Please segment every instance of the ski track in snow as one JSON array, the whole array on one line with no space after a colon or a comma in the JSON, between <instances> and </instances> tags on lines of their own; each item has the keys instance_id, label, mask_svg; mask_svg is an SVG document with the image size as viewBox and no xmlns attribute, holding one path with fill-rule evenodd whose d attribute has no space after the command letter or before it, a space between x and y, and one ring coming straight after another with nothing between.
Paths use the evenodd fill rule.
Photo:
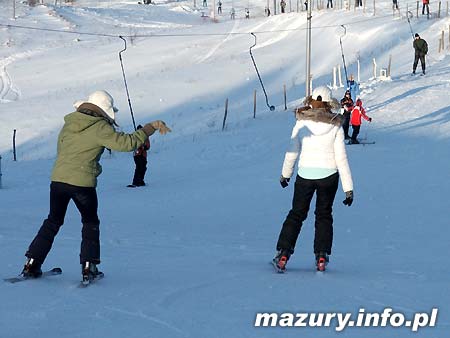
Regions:
<instances>
[{"instance_id":1,"label":"ski track in snow","mask_svg":"<svg viewBox=\"0 0 450 338\"><path fill-rule=\"evenodd\" d=\"M200 64L206 61L213 56L218 49L227 42L229 42L233 37L232 33L236 31L238 29L240 20L235 20L234 24L229 34L221 41L215 46L203 57L199 59L199 60L195 63Z\"/></svg>"},{"instance_id":2,"label":"ski track in snow","mask_svg":"<svg viewBox=\"0 0 450 338\"><path fill-rule=\"evenodd\" d=\"M135 317L147 320L151 322L162 326L182 336L186 336L186 335L183 331L171 324L152 316L150 316L140 311L133 312L118 308L114 307L107 306L103 307L108 310L129 316Z\"/></svg>"}]
</instances>

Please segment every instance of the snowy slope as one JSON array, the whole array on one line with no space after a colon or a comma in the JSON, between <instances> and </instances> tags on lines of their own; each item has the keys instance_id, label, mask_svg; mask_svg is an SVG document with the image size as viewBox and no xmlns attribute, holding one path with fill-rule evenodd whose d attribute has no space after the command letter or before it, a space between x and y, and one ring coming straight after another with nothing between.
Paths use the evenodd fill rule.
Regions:
<instances>
[{"instance_id":1,"label":"snowy slope","mask_svg":"<svg viewBox=\"0 0 450 338\"><path fill-rule=\"evenodd\" d=\"M162 117L174 130L169 136L153 136L146 187L131 191L123 187L130 182L134 166L130 154L104 155L98 189L102 227L102 268L107 278L87 289L78 290L80 226L79 215L72 204L45 267L62 266L63 276L14 285L0 284L0 317L1 337L158 337L447 337L450 324L448 276L445 265L449 244L449 220L450 162L449 157L450 107L448 103L450 54L437 54L437 39L450 20L412 19L413 28L430 43L428 76L409 77L413 57L411 35L406 19L392 18L389 1L382 1L374 21L371 12L322 11L314 13L313 64L314 85L330 83L332 67L341 63L339 41L344 23L348 33L343 39L349 72L356 74L355 61L359 53L362 67L362 97L373 122L363 125L361 136L376 141L376 145L347 147L355 185L355 202L350 209L341 203L345 194L338 190L335 206L335 242L328 272L318 275L313 268L312 241L314 224L311 211L285 275L274 274L269 264L278 234L291 202L293 188L282 190L277 182L294 117L282 107L282 85L286 84L291 107L304 95L305 12L262 18L264 4L234 1L236 8L255 7L256 19L229 21L226 1L218 25L202 19L190 2L172 2L142 7L130 2L80 1L71 6L18 7L18 19L11 21L8 13L0 12L0 23L70 31L131 35L124 61L134 112L139 123ZM0 153L2 157L3 187L0 191L0 262L4 277L20 272L24 251L48 212L49 177L55 154L55 139L66 114L72 111L72 102L86 97L91 91L103 87L112 93L121 109L117 120L125 132L132 129L117 53L124 45L119 38L23 30L0 28L0 122ZM349 328L339 334L331 328L253 328L256 312L337 312L380 311L389 306L410 316L439 307L438 325L413 333L407 328ZM247 50L254 41L248 32L259 32L254 54L275 112L268 112ZM372 57L382 66L387 65L392 54L392 81L370 80ZM18 163L11 160L11 130L18 129ZM227 130L221 133L224 99L231 100ZM258 118L253 121L253 89L258 89ZM150 34L186 34L190 36L137 37ZM343 94L343 88L334 91L337 98Z\"/></svg>"}]
</instances>

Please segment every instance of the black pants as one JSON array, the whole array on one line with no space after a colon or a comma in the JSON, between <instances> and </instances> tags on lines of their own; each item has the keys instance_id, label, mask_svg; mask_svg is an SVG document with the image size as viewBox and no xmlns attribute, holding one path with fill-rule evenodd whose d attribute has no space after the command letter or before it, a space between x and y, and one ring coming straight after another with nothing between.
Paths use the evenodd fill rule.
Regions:
<instances>
[{"instance_id":1,"label":"black pants","mask_svg":"<svg viewBox=\"0 0 450 338\"><path fill-rule=\"evenodd\" d=\"M420 60L422 69L422 70L424 73L426 68L425 61L425 55L421 54L415 54L415 57L413 67L413 72L415 72L418 64L419 59Z\"/></svg>"},{"instance_id":2,"label":"black pants","mask_svg":"<svg viewBox=\"0 0 450 338\"><path fill-rule=\"evenodd\" d=\"M342 127L343 127L345 138L347 139L349 138L349 134L348 134L350 122L350 117L351 113L347 111L344 111L343 115L344 119Z\"/></svg>"},{"instance_id":3,"label":"black pants","mask_svg":"<svg viewBox=\"0 0 450 338\"><path fill-rule=\"evenodd\" d=\"M324 252L331 254L332 243L333 239L333 225L332 208L338 185L339 177L338 172L326 178L313 180L301 178L299 175L296 180L292 207L282 227L277 244L277 250L285 249L293 253L304 220L306 220L312 198L315 192L316 194L315 224L314 253Z\"/></svg>"},{"instance_id":4,"label":"black pants","mask_svg":"<svg viewBox=\"0 0 450 338\"><path fill-rule=\"evenodd\" d=\"M137 185L137 186L145 184L144 179L147 168L147 161L146 157L142 156L134 156L134 161L136 166L133 181L133 185Z\"/></svg>"},{"instance_id":5,"label":"black pants","mask_svg":"<svg viewBox=\"0 0 450 338\"><path fill-rule=\"evenodd\" d=\"M327 8L331 7L332 8L333 8L333 4L332 0L328 0L327 3Z\"/></svg>"},{"instance_id":6,"label":"black pants","mask_svg":"<svg viewBox=\"0 0 450 338\"><path fill-rule=\"evenodd\" d=\"M352 135L351 137L352 141L357 141L357 137L359 134L361 126L360 125L356 126L357 125L352 125L352 129L353 129Z\"/></svg>"},{"instance_id":7,"label":"black pants","mask_svg":"<svg viewBox=\"0 0 450 338\"><path fill-rule=\"evenodd\" d=\"M63 224L68 205L72 198L81 215L82 226L82 238L80 256L80 264L88 261L96 264L100 264L99 220L97 214L98 203L96 189L92 187L80 187L58 182L52 182L50 186L50 212L47 219L43 223L38 233L30 245L26 254L27 257L35 259L38 263L42 264L46 258L52 246L55 237Z\"/></svg>"},{"instance_id":8,"label":"black pants","mask_svg":"<svg viewBox=\"0 0 450 338\"><path fill-rule=\"evenodd\" d=\"M430 12L429 11L429 5L427 4L423 4L422 15L426 14L425 13L425 7L427 10L427 14L428 16Z\"/></svg>"}]
</instances>

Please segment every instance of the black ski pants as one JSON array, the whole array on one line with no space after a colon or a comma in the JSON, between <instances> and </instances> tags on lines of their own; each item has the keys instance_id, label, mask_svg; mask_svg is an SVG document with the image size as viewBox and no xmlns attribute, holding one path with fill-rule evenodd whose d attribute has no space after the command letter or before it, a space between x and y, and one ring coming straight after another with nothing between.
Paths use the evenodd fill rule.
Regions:
<instances>
[{"instance_id":1,"label":"black ski pants","mask_svg":"<svg viewBox=\"0 0 450 338\"><path fill-rule=\"evenodd\" d=\"M361 126L359 125L352 125L352 129L353 129L352 135L351 137L352 141L357 141L357 136L359 135Z\"/></svg>"},{"instance_id":2,"label":"black ski pants","mask_svg":"<svg viewBox=\"0 0 450 338\"><path fill-rule=\"evenodd\" d=\"M306 219L314 193L316 193L315 222L314 253L324 252L331 254L332 243L333 239L333 226L332 207L338 186L339 176L337 172L329 177L311 180L302 178L298 175L295 184L292 208L289 212L283 224L277 244L277 250L288 250L291 254L294 253L295 246L303 223Z\"/></svg>"},{"instance_id":3,"label":"black ski pants","mask_svg":"<svg viewBox=\"0 0 450 338\"><path fill-rule=\"evenodd\" d=\"M413 72L415 72L418 65L420 59L422 70L424 73L426 68L425 59L425 55L423 54L416 53L415 56L413 67Z\"/></svg>"},{"instance_id":4,"label":"black ski pants","mask_svg":"<svg viewBox=\"0 0 450 338\"><path fill-rule=\"evenodd\" d=\"M139 156L134 156L134 161L136 166L133 181L133 185L137 185L137 186L145 184L144 180L145 174L147 170L147 161L146 157L138 155Z\"/></svg>"},{"instance_id":5,"label":"black ski pants","mask_svg":"<svg viewBox=\"0 0 450 338\"><path fill-rule=\"evenodd\" d=\"M34 258L38 263L42 264L46 258L52 246L54 239L63 223L69 202L73 200L81 215L82 226L82 238L80 256L80 263L90 262L96 264L100 263L99 221L97 213L98 205L96 190L94 187L81 187L59 182L51 182L50 189L50 211L48 217L43 223L35 238L30 245L25 255L29 258Z\"/></svg>"},{"instance_id":6,"label":"black ski pants","mask_svg":"<svg viewBox=\"0 0 450 338\"><path fill-rule=\"evenodd\" d=\"M348 134L350 123L350 118L351 112L347 111L344 111L343 115L344 119L342 127L343 127L345 138L348 139L349 137L349 132Z\"/></svg>"},{"instance_id":7,"label":"black ski pants","mask_svg":"<svg viewBox=\"0 0 450 338\"><path fill-rule=\"evenodd\" d=\"M427 11L427 15L429 16L430 13L429 8L429 4L423 4L422 13L423 16L425 13L425 8Z\"/></svg>"}]
</instances>

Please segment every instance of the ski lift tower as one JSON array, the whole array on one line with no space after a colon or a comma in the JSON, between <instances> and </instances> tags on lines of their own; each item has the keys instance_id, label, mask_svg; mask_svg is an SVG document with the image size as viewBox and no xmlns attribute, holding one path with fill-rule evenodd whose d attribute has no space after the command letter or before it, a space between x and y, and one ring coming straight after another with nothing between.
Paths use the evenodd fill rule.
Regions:
<instances>
[{"instance_id":1,"label":"ski lift tower","mask_svg":"<svg viewBox=\"0 0 450 338\"><path fill-rule=\"evenodd\" d=\"M306 97L310 96L311 94L311 31L312 5L311 0L306 0L307 6L307 15L306 46L306 82L305 86L306 90Z\"/></svg>"}]
</instances>

